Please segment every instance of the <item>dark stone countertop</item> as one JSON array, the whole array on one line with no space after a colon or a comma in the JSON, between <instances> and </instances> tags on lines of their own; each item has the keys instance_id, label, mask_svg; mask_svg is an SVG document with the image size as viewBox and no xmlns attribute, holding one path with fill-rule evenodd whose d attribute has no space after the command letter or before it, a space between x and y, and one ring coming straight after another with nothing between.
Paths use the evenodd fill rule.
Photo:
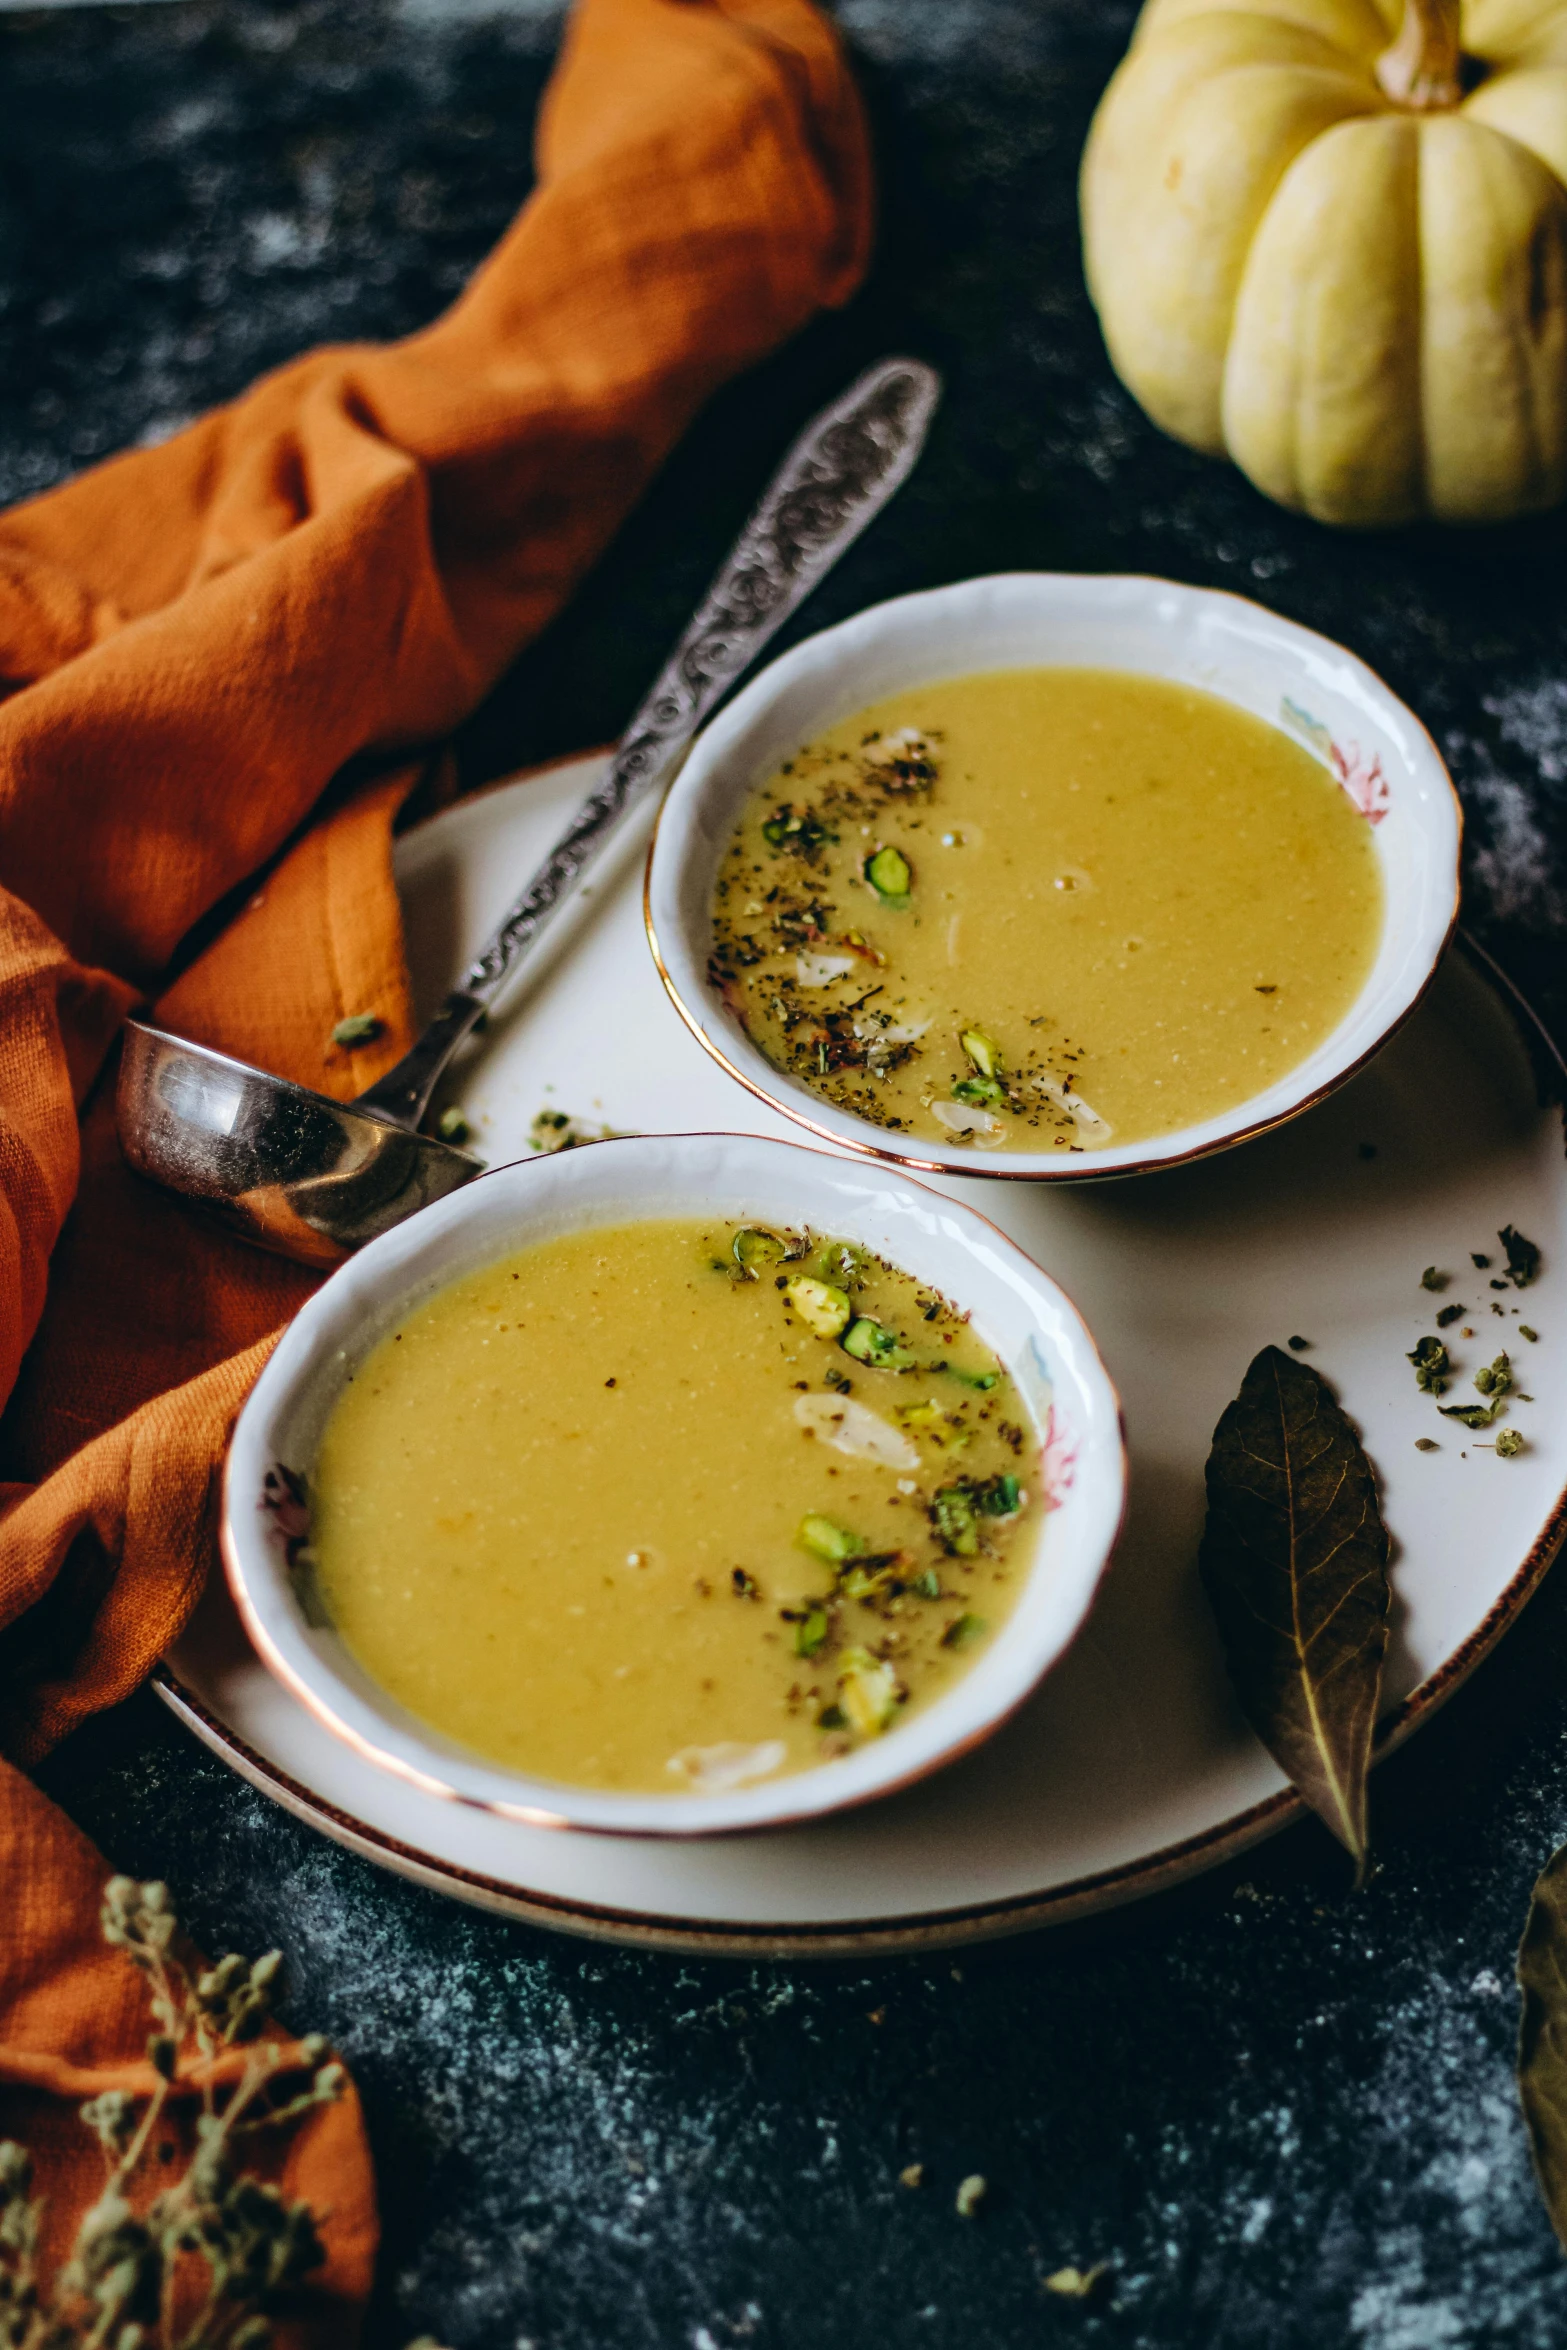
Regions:
<instances>
[{"instance_id":1,"label":"dark stone countertop","mask_svg":"<svg viewBox=\"0 0 1567 2350\"><path fill-rule=\"evenodd\" d=\"M1545 2350L1567 2338L1567 2271L1535 2197L1511 2085L1511 1958L1533 1877L1567 1824L1567 1595L1551 1584L1498 1655L1374 1785L1381 1870L1358 1899L1321 1833L1296 1829L1226 1876L1092 1930L931 1960L815 1968L669 1960L547 1938L432 1899L318 1839L229 1775L144 1696L77 1737L46 1781L119 1867L165 1876L208 1946L285 1949L288 2016L337 2038L363 2087L382 2181L387 2241L370 2340L393 2347L424 2326L461 2350L801 2350L821 2343L1116 2345L1125 2350ZM1146 570L1241 590L1352 645L1424 716L1449 756L1467 802L1469 917L1559 1018L1567 1011L1567 581L1561 518L1467 535L1335 536L1267 505L1234 473L1162 440L1109 373L1078 270L1073 180L1087 117L1132 21L1124 0L840 0L878 123L886 187L883 259L865 296L715 404L566 616L520 662L462 738L471 780L612 734L687 611L786 434L859 360L901 344L939 359L951 390L918 480L799 624L810 628L883 594L1005 566ZM28 494L108 450L160 433L312 340L407 330L449 299L527 190L530 122L559 23L540 0L168 0L168 5L0 16L0 497ZM1066 2260L1111 2262L1112 2286L1086 2308L1052 2299L1041 2280ZM955 2215L956 2182L977 2169L991 2182L981 2217ZM928 2166L921 2192L896 2185L911 2159Z\"/></svg>"}]
</instances>

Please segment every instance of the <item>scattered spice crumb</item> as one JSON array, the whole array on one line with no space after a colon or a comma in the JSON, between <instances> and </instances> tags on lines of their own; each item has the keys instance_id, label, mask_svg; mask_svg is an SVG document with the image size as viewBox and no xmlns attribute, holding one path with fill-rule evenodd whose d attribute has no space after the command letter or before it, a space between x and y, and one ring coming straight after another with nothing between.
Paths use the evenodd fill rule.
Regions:
<instances>
[{"instance_id":1,"label":"scattered spice crumb","mask_svg":"<svg viewBox=\"0 0 1567 2350\"><path fill-rule=\"evenodd\" d=\"M1422 1437L1415 1440L1415 1449L1425 1452L1431 1452L1441 1449L1438 1441L1429 1437Z\"/></svg>"},{"instance_id":2,"label":"scattered spice crumb","mask_svg":"<svg viewBox=\"0 0 1567 2350\"><path fill-rule=\"evenodd\" d=\"M925 2167L922 2162L913 2162L904 2167L899 2174L899 2184L907 2189L915 2190L921 2187L924 2181Z\"/></svg>"},{"instance_id":3,"label":"scattered spice crumb","mask_svg":"<svg viewBox=\"0 0 1567 2350\"><path fill-rule=\"evenodd\" d=\"M344 1017L333 1027L331 1042L346 1049L353 1049L373 1041L381 1035L383 1024L378 1016L371 1013L361 1013Z\"/></svg>"},{"instance_id":4,"label":"scattered spice crumb","mask_svg":"<svg viewBox=\"0 0 1567 2350\"><path fill-rule=\"evenodd\" d=\"M1488 1255L1476 1252L1471 1252L1471 1262L1478 1269L1485 1270L1489 1268L1491 1260Z\"/></svg>"},{"instance_id":5,"label":"scattered spice crumb","mask_svg":"<svg viewBox=\"0 0 1567 2350\"><path fill-rule=\"evenodd\" d=\"M885 2022L886 2008L878 2008L868 2012L868 2019L873 2025L880 2026Z\"/></svg>"},{"instance_id":6,"label":"scattered spice crumb","mask_svg":"<svg viewBox=\"0 0 1567 2350\"><path fill-rule=\"evenodd\" d=\"M1435 1317L1438 1328L1448 1327L1469 1309L1459 1302L1440 1309Z\"/></svg>"},{"instance_id":7,"label":"scattered spice crumb","mask_svg":"<svg viewBox=\"0 0 1567 2350\"><path fill-rule=\"evenodd\" d=\"M1448 1273L1433 1266L1428 1266L1422 1274L1420 1286L1425 1290L1438 1293L1445 1290L1451 1277Z\"/></svg>"},{"instance_id":8,"label":"scattered spice crumb","mask_svg":"<svg viewBox=\"0 0 1567 2350\"><path fill-rule=\"evenodd\" d=\"M974 2217L988 2192L988 2182L982 2174L970 2174L960 2184L956 2192L955 2207L958 2215L968 2219Z\"/></svg>"},{"instance_id":9,"label":"scattered spice crumb","mask_svg":"<svg viewBox=\"0 0 1567 2350\"><path fill-rule=\"evenodd\" d=\"M531 1124L529 1134L530 1146L536 1153L549 1154L619 1137L613 1127L575 1118L559 1110L544 1108L536 1115Z\"/></svg>"},{"instance_id":10,"label":"scattered spice crumb","mask_svg":"<svg viewBox=\"0 0 1567 2350\"><path fill-rule=\"evenodd\" d=\"M1531 1326L1520 1324L1520 1335L1526 1340L1532 1343L1538 1343L1538 1334Z\"/></svg>"},{"instance_id":11,"label":"scattered spice crumb","mask_svg":"<svg viewBox=\"0 0 1567 2350\"><path fill-rule=\"evenodd\" d=\"M1072 2263L1044 2278L1045 2290L1064 2298L1086 2300L1093 2295L1100 2281L1107 2273L1108 2263L1098 2262L1085 2272Z\"/></svg>"},{"instance_id":12,"label":"scattered spice crumb","mask_svg":"<svg viewBox=\"0 0 1567 2350\"><path fill-rule=\"evenodd\" d=\"M1291 1350L1298 1352L1307 1350L1310 1346L1311 1342L1303 1336L1297 1335L1291 1335L1287 1343Z\"/></svg>"}]
</instances>

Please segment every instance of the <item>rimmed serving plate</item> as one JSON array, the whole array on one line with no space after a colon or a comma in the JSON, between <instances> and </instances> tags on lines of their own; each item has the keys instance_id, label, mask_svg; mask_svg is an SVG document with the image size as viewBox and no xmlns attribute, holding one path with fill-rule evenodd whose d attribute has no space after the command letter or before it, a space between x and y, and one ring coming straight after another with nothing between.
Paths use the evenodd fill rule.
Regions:
<instances>
[{"instance_id":1,"label":"rimmed serving plate","mask_svg":"<svg viewBox=\"0 0 1567 2350\"><path fill-rule=\"evenodd\" d=\"M886 601L810 638L766 666L701 734L663 803L646 883L646 923L657 964L680 1015L716 1062L762 1101L828 1142L921 1172L1061 1183L1138 1173L1202 1158L1284 1123L1346 1082L1407 1018L1427 988L1457 920L1461 807L1429 732L1372 670L1334 642L1237 595L1151 577L1031 572L982 577ZM1197 1123L1140 1140L1098 1142L1080 1127L1084 1150L997 1148L894 1131L838 1107L762 1054L710 977L713 883L748 797L825 730L897 694L917 720L919 687L978 673L1043 665L1119 670L1209 692L1295 739L1323 764L1368 827L1383 887L1381 942L1360 991L1338 1024L1304 1059L1255 1095Z\"/></svg>"},{"instance_id":2,"label":"rimmed serving plate","mask_svg":"<svg viewBox=\"0 0 1567 2350\"><path fill-rule=\"evenodd\" d=\"M807 1954L936 1947L1061 1921L1137 1899L1227 1858L1298 1816L1300 1805L1235 1711L1194 1570L1204 1460L1213 1424L1258 1346L1300 1335L1357 1420L1383 1481L1396 1599L1382 1750L1427 1720L1520 1612L1567 1528L1567 1165L1560 1112L1539 1090L1548 1050L1502 985L1460 948L1402 1034L1339 1094L1285 1128L1214 1160L1125 1183L1074 1187L937 1182L992 1217L1060 1279L1093 1328L1126 1411L1131 1470L1128 1523L1086 1630L1035 1699L984 1750L907 1793L818 1826L680 1845L532 1829L418 1793L343 1748L271 1677L244 1640L218 1577L157 1679L163 1699L241 1774L327 1834L406 1876L519 1918L611 1940L690 1950ZM493 1163L521 1154L540 1108L643 1132L729 1125L787 1138L794 1130L737 1089L690 1038L666 999L642 939L639 875L625 872L566 961L458 1076L478 1151ZM436 998L601 767L579 760L464 802L399 843L398 867L420 1006ZM1505 1462L1438 1417L1403 1359L1441 1304L1461 1300L1477 1338L1453 1341L1461 1378L1506 1343L1535 1401L1510 1413L1529 1449ZM1509 1222L1541 1244L1546 1267L1535 1288L1494 1293L1471 1251L1501 1256L1496 1231ZM1431 1263L1455 1274L1442 1299L1419 1287Z\"/></svg>"}]
</instances>

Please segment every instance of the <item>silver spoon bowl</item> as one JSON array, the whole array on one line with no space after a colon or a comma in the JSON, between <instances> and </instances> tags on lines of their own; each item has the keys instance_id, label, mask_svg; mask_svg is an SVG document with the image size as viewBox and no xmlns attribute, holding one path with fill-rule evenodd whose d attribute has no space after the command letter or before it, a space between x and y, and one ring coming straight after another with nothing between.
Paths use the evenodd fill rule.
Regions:
<instances>
[{"instance_id":1,"label":"silver spoon bowl","mask_svg":"<svg viewBox=\"0 0 1567 2350\"><path fill-rule=\"evenodd\" d=\"M917 360L896 357L871 369L817 417L794 444L620 744L604 781L588 798L407 1055L356 1100L346 1104L139 1021L128 1023L115 1105L122 1151L134 1171L189 1198L198 1209L260 1247L324 1268L482 1173L482 1161L419 1129L440 1076L481 1019L560 950L586 909L591 882L629 835L705 717L907 477L922 447L941 387L935 372Z\"/></svg>"}]
</instances>

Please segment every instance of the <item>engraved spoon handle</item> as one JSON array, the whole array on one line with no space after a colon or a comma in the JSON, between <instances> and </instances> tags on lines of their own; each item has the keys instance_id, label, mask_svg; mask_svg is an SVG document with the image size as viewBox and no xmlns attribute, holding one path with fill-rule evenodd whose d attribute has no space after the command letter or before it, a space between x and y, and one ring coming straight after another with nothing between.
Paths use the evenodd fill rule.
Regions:
<instances>
[{"instance_id":1,"label":"engraved spoon handle","mask_svg":"<svg viewBox=\"0 0 1567 2350\"><path fill-rule=\"evenodd\" d=\"M495 999L559 942L568 910L580 908L583 882L611 852L630 818L661 782L703 719L903 482L920 453L942 387L934 370L913 358L892 358L867 371L812 421L788 453L615 752L608 774L582 806L408 1054L355 1104L408 1129L416 1127L451 1055Z\"/></svg>"}]
</instances>

